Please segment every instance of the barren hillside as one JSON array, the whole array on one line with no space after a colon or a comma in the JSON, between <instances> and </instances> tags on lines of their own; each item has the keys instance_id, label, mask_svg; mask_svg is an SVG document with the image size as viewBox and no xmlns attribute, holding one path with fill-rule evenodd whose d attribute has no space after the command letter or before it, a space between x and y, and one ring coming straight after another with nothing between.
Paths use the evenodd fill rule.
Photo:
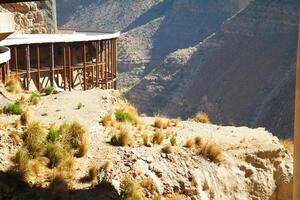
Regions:
<instances>
[{"instance_id":1,"label":"barren hillside","mask_svg":"<svg viewBox=\"0 0 300 200\"><path fill-rule=\"evenodd\" d=\"M155 118L138 116L134 108L123 101L117 91L104 91L95 89L83 92L79 91L65 92L41 97L40 101L32 101L32 94L10 94L1 89L1 107L17 101L27 116L14 114L1 114L0 119L0 199L83 199L118 199L152 199L157 198L166 200L177 199L222 199L291 200L292 178L293 167L291 154L280 144L278 139L262 128L256 129L250 129L246 127L227 127L193 121L182 121L175 119ZM72 133L83 134L85 151L76 153L76 145L68 156L69 147L64 142L64 138L71 138L72 145L77 136ZM47 131L47 141L42 141L41 135ZM18 109L12 110L7 108L4 112L14 112ZM78 122L82 125L74 125L74 121ZM18 125L18 119L23 123Z\"/></svg>"},{"instance_id":2,"label":"barren hillside","mask_svg":"<svg viewBox=\"0 0 300 200\"><path fill-rule=\"evenodd\" d=\"M175 116L179 115L185 118L193 115L200 110L207 112L212 118L214 122L224 124L246 125L254 127L263 126L277 135L284 137L291 137L293 130L294 80L296 55L298 14L300 9L299 1L256 0L244 10L225 22L220 30L195 46L191 48L176 51L167 56L164 62L155 69L128 93L128 98L144 112L152 113L159 111L170 116Z\"/></svg>"}]
</instances>

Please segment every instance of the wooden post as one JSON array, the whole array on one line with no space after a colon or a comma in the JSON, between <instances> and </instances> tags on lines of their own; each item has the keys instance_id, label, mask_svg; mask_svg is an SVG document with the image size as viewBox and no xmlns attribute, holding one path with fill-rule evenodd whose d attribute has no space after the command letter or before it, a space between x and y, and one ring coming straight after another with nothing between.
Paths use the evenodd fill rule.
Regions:
<instances>
[{"instance_id":1,"label":"wooden post","mask_svg":"<svg viewBox=\"0 0 300 200\"><path fill-rule=\"evenodd\" d=\"M117 39L114 39L114 63L115 67L114 65L115 69L115 73L114 75L115 77L115 81L114 88L116 91L117 87L117 65L118 67L117 60L118 55L117 48Z\"/></svg>"},{"instance_id":2,"label":"wooden post","mask_svg":"<svg viewBox=\"0 0 300 200\"><path fill-rule=\"evenodd\" d=\"M86 43L84 43L83 46L83 68L84 66L83 73L84 86L84 90L88 89L87 88L86 81Z\"/></svg>"},{"instance_id":3,"label":"wooden post","mask_svg":"<svg viewBox=\"0 0 300 200\"><path fill-rule=\"evenodd\" d=\"M71 91L72 87L72 75L71 72L72 74L72 69L70 68L72 68L71 53L71 48L69 43L68 48L68 54L69 68L69 91Z\"/></svg>"},{"instance_id":4,"label":"wooden post","mask_svg":"<svg viewBox=\"0 0 300 200\"><path fill-rule=\"evenodd\" d=\"M67 68L66 64L67 66L66 61L66 47L64 44L63 49L63 69L64 67L63 77L64 81L63 79L64 85L64 90L66 90L66 81L67 77L66 76L67 72Z\"/></svg>"},{"instance_id":5,"label":"wooden post","mask_svg":"<svg viewBox=\"0 0 300 200\"><path fill-rule=\"evenodd\" d=\"M96 44L96 87L99 87L99 41L97 41Z\"/></svg>"},{"instance_id":6,"label":"wooden post","mask_svg":"<svg viewBox=\"0 0 300 200\"><path fill-rule=\"evenodd\" d=\"M31 66L30 61L30 48L29 44L27 45L26 46L26 77L27 75L26 80L26 89L29 90L30 85L31 73L31 69L29 68L31 68L30 64Z\"/></svg>"},{"instance_id":7,"label":"wooden post","mask_svg":"<svg viewBox=\"0 0 300 200\"><path fill-rule=\"evenodd\" d=\"M14 47L15 59L15 64L16 76L18 76L18 50L16 46Z\"/></svg>"},{"instance_id":8,"label":"wooden post","mask_svg":"<svg viewBox=\"0 0 300 200\"><path fill-rule=\"evenodd\" d=\"M300 21L299 19L298 36L298 47L296 77L296 84L295 105L295 110L294 129L294 165L293 186L293 200L299 200L300 198Z\"/></svg>"},{"instance_id":9,"label":"wooden post","mask_svg":"<svg viewBox=\"0 0 300 200\"><path fill-rule=\"evenodd\" d=\"M53 88L54 84L54 67L55 63L54 50L54 45L55 44L51 43L51 77L50 82L51 80L51 85Z\"/></svg>"},{"instance_id":10,"label":"wooden post","mask_svg":"<svg viewBox=\"0 0 300 200\"><path fill-rule=\"evenodd\" d=\"M38 83L38 86L37 87L38 91L41 91L40 82L41 75L40 70L40 50L39 45L36 46L37 60L37 64L38 72L37 77L38 81L37 79Z\"/></svg>"}]
</instances>

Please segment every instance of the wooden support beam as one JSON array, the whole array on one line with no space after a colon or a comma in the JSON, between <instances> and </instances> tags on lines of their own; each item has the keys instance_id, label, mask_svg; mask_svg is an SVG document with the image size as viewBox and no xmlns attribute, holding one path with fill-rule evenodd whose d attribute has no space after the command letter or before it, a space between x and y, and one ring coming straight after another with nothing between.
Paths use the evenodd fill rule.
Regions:
<instances>
[{"instance_id":1,"label":"wooden support beam","mask_svg":"<svg viewBox=\"0 0 300 200\"><path fill-rule=\"evenodd\" d=\"M294 164L293 185L293 200L299 200L300 198L300 19L299 17L298 37L298 52L297 57L296 78L296 82L295 107L294 128Z\"/></svg>"},{"instance_id":2,"label":"wooden support beam","mask_svg":"<svg viewBox=\"0 0 300 200\"><path fill-rule=\"evenodd\" d=\"M71 91L72 87L72 73L71 75L72 71L72 63L71 58L72 60L71 55L72 57L71 52L71 48L69 43L68 48L68 54L69 68L69 91Z\"/></svg>"},{"instance_id":3,"label":"wooden support beam","mask_svg":"<svg viewBox=\"0 0 300 200\"><path fill-rule=\"evenodd\" d=\"M16 76L18 76L18 49L16 45L14 48L15 63Z\"/></svg>"},{"instance_id":4,"label":"wooden support beam","mask_svg":"<svg viewBox=\"0 0 300 200\"><path fill-rule=\"evenodd\" d=\"M64 70L63 71L63 75L64 89L65 91L67 89L66 86L67 81L66 83L67 75L66 77L67 71L66 56L66 47L64 44L63 49L63 66Z\"/></svg>"},{"instance_id":5,"label":"wooden support beam","mask_svg":"<svg viewBox=\"0 0 300 200\"><path fill-rule=\"evenodd\" d=\"M37 87L38 91L41 91L41 86L40 81L41 77L40 66L40 49L39 45L36 46L37 60L37 71L38 69L37 77L38 81L37 79L38 84Z\"/></svg>"},{"instance_id":6,"label":"wooden support beam","mask_svg":"<svg viewBox=\"0 0 300 200\"><path fill-rule=\"evenodd\" d=\"M86 43L84 43L83 46L83 76L84 86L84 90L88 89L87 88L86 79L87 74L86 71Z\"/></svg>"},{"instance_id":7,"label":"wooden support beam","mask_svg":"<svg viewBox=\"0 0 300 200\"><path fill-rule=\"evenodd\" d=\"M99 88L99 81L100 77L99 72L99 66L100 68L99 63L99 55L100 57L99 52L99 41L97 41L96 44L96 83L95 83L97 88L98 86Z\"/></svg>"},{"instance_id":8,"label":"wooden support beam","mask_svg":"<svg viewBox=\"0 0 300 200\"><path fill-rule=\"evenodd\" d=\"M31 71L30 55L30 48L29 44L27 45L26 46L26 50L25 48L26 54L26 85L25 87L28 91L30 87Z\"/></svg>"},{"instance_id":9,"label":"wooden support beam","mask_svg":"<svg viewBox=\"0 0 300 200\"><path fill-rule=\"evenodd\" d=\"M54 45L55 44L51 43L51 71L50 69L51 75L50 81L52 88L54 85L54 72L55 62L54 49Z\"/></svg>"}]
</instances>

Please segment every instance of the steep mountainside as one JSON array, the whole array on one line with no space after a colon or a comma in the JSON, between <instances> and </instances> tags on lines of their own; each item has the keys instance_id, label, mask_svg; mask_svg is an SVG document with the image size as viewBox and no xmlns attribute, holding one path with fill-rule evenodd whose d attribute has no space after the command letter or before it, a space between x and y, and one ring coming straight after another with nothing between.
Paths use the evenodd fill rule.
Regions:
<instances>
[{"instance_id":1,"label":"steep mountainside","mask_svg":"<svg viewBox=\"0 0 300 200\"><path fill-rule=\"evenodd\" d=\"M205 0L190 0L186 1L176 0L129 0L125 1L105 0L100 1L93 1L93 3L82 3L76 7L77 11L67 18L65 17L58 18L60 23L64 27L77 27L91 29L99 29L120 30L124 32L119 41L119 62L120 76L120 82L121 86L129 86L137 81L164 59L166 55L178 49L195 45L211 34L219 30L220 26L227 18L232 16L242 8L247 5L250 0L230 0L226 1L220 0L211 1ZM70 1L66 1L58 2L58 12L66 7Z\"/></svg>"},{"instance_id":2,"label":"steep mountainside","mask_svg":"<svg viewBox=\"0 0 300 200\"><path fill-rule=\"evenodd\" d=\"M300 1L284 0L256 0L244 10L224 23L220 31L212 35L194 47L177 51L169 55L162 64L146 77L128 93L128 97L143 111L150 113L159 111L170 116L180 115L185 118L193 115L200 110L207 112L216 123L266 127L274 133L283 137L291 136L293 127L294 84L297 38L297 24L300 7Z\"/></svg>"}]
</instances>

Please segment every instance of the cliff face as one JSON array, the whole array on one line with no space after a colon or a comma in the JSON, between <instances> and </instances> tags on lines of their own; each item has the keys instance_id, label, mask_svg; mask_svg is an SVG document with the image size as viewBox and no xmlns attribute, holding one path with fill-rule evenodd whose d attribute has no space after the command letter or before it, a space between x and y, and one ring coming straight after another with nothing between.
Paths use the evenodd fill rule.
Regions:
<instances>
[{"instance_id":1,"label":"cliff face","mask_svg":"<svg viewBox=\"0 0 300 200\"><path fill-rule=\"evenodd\" d=\"M199 44L192 48L177 51L169 55L162 64L146 77L128 93L128 97L143 111L150 113L159 111L171 116L181 115L184 119L201 110L207 112L216 123L266 127L274 133L283 137L288 137L292 135L293 129L294 81L297 44L297 24L300 2L288 0L283 1L275 0L257 0L251 4L244 10L224 23L220 31L212 35Z\"/></svg>"},{"instance_id":2,"label":"cliff face","mask_svg":"<svg viewBox=\"0 0 300 200\"><path fill-rule=\"evenodd\" d=\"M99 29L120 30L124 32L119 41L119 57L120 81L121 87L126 87L135 83L146 74L153 69L154 66L163 61L166 55L178 49L195 45L211 34L219 29L221 24L229 17L233 15L246 5L251 0L235 0L225 1L219 0L215 1L201 0L190 0L186 1L176 0L137 0L117 1L113 0L107 1L89 1L78 6L76 12L66 19L66 17L59 18L63 27L75 27L95 29ZM58 11L66 6L69 1L65 0L58 4Z\"/></svg>"},{"instance_id":3,"label":"cliff face","mask_svg":"<svg viewBox=\"0 0 300 200\"><path fill-rule=\"evenodd\" d=\"M10 12L14 14L16 27L14 28L18 31L24 33L52 33L56 31L56 23L55 6L53 0L49 0L45 1L39 2L21 3L0 4L0 12Z\"/></svg>"}]
</instances>

